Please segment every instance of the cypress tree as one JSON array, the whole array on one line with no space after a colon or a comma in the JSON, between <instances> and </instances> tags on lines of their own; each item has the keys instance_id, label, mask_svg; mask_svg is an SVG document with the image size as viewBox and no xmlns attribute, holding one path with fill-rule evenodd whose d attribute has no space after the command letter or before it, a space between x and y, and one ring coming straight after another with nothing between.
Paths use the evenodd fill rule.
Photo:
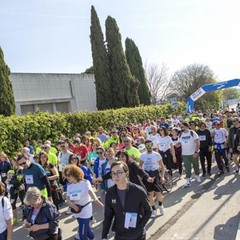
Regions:
<instances>
[{"instance_id":1,"label":"cypress tree","mask_svg":"<svg viewBox=\"0 0 240 240\"><path fill-rule=\"evenodd\" d=\"M104 39L100 24L100 22L94 7L92 5L91 10L91 25L90 29L91 35L90 34L92 52L93 64L94 71L95 77L96 92L96 96L97 106L98 110L108 109L112 108L112 95L111 78L110 73L106 48L104 44Z\"/></svg>"},{"instance_id":2,"label":"cypress tree","mask_svg":"<svg viewBox=\"0 0 240 240\"><path fill-rule=\"evenodd\" d=\"M127 38L125 41L125 53L126 57L130 70L132 74L139 82L138 92L140 103L146 105L150 105L151 103L150 96L150 92L148 87L147 84L143 67L141 55L140 54L138 48L132 39Z\"/></svg>"},{"instance_id":3,"label":"cypress tree","mask_svg":"<svg viewBox=\"0 0 240 240\"><path fill-rule=\"evenodd\" d=\"M0 114L4 115L5 116L9 116L15 113L15 102L13 93L12 86L9 76L10 74L10 70L8 66L6 64L4 60L4 55L2 50L0 46Z\"/></svg>"},{"instance_id":4,"label":"cypress tree","mask_svg":"<svg viewBox=\"0 0 240 240\"><path fill-rule=\"evenodd\" d=\"M114 18L109 16L106 20L106 38L108 49L108 54L109 64L112 81L113 102L114 108L127 107L133 107L139 105L138 88L139 83L131 74L124 52L122 45L120 32L116 22Z\"/></svg>"}]
</instances>

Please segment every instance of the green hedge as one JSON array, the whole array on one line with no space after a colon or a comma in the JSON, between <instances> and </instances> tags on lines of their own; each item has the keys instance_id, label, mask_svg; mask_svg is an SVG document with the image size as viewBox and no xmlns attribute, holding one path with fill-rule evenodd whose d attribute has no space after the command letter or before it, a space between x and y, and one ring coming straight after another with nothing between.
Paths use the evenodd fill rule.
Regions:
<instances>
[{"instance_id":1,"label":"green hedge","mask_svg":"<svg viewBox=\"0 0 240 240\"><path fill-rule=\"evenodd\" d=\"M114 126L125 124L126 122L130 123L139 122L147 119L151 119L155 120L160 117L170 114L183 114L185 110L185 103L180 103L178 109L171 109L170 105L146 106L142 106L134 108L123 108L115 110L111 110L91 112L84 112L61 114L59 113L53 114L38 112L34 114L29 114L22 116L18 116L14 115L9 117L0 116L0 150L5 152L10 156L11 156L22 148L25 140L28 139L32 145L36 146L36 142L39 138L44 141L48 139L54 144L58 141L60 134L62 133L71 138L77 133L84 133L88 130L92 131L100 126L109 129Z\"/></svg>"}]
</instances>

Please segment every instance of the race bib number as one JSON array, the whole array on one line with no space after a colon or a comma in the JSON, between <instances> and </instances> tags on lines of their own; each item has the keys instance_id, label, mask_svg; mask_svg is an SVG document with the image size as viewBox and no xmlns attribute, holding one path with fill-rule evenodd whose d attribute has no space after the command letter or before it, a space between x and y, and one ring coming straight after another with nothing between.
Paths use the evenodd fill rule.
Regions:
<instances>
[{"instance_id":1,"label":"race bib number","mask_svg":"<svg viewBox=\"0 0 240 240\"><path fill-rule=\"evenodd\" d=\"M70 200L73 201L79 201L81 197L81 191L77 191L75 192L71 192L69 196Z\"/></svg>"},{"instance_id":2,"label":"race bib number","mask_svg":"<svg viewBox=\"0 0 240 240\"><path fill-rule=\"evenodd\" d=\"M125 217L124 227L128 229L130 228L128 227L135 228L136 228L137 222L137 213L130 212L126 212Z\"/></svg>"},{"instance_id":3,"label":"race bib number","mask_svg":"<svg viewBox=\"0 0 240 240\"><path fill-rule=\"evenodd\" d=\"M33 175L26 175L25 178L26 184L34 184L33 177Z\"/></svg>"},{"instance_id":4,"label":"race bib number","mask_svg":"<svg viewBox=\"0 0 240 240\"><path fill-rule=\"evenodd\" d=\"M200 135L199 138L200 141L206 141L206 135Z\"/></svg>"}]
</instances>

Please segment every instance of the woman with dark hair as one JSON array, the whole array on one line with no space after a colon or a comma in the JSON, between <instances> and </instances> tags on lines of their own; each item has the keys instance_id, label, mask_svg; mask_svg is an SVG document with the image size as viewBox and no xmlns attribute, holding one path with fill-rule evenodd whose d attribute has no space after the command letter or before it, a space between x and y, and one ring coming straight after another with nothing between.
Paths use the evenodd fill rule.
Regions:
<instances>
[{"instance_id":1,"label":"woman with dark hair","mask_svg":"<svg viewBox=\"0 0 240 240\"><path fill-rule=\"evenodd\" d=\"M135 161L130 160L128 153L124 151L119 151L116 156L119 160L127 164L127 165L129 169L129 181L143 187L146 190L143 180L144 179L149 182L153 182L154 179L150 177L148 173L147 173L141 168L139 166ZM109 173L95 179L94 181L98 182L99 181L107 180L112 178L111 175L110 171Z\"/></svg>"},{"instance_id":2,"label":"woman with dark hair","mask_svg":"<svg viewBox=\"0 0 240 240\"><path fill-rule=\"evenodd\" d=\"M53 164L49 163L48 159L48 155L45 151L41 151L39 154L39 164L43 167L46 172L47 176L49 180L52 194L53 201L58 211L59 207L59 204L62 199L63 198L59 195L61 194L59 184L59 174L57 169Z\"/></svg>"},{"instance_id":3,"label":"woman with dark hair","mask_svg":"<svg viewBox=\"0 0 240 240\"><path fill-rule=\"evenodd\" d=\"M13 224L12 226L13 216L12 209L10 201L8 198L4 197L6 191L5 186L1 181L0 184L0 213L1 211L0 218L0 239L2 240L13 239Z\"/></svg>"},{"instance_id":4,"label":"woman with dark hair","mask_svg":"<svg viewBox=\"0 0 240 240\"><path fill-rule=\"evenodd\" d=\"M172 132L172 137L171 137L174 147L176 159L177 166L179 174L180 175L179 179L181 179L182 171L182 152L181 143L179 142L179 138L178 136L180 131L176 128L173 128L171 134Z\"/></svg>"},{"instance_id":5,"label":"woman with dark hair","mask_svg":"<svg viewBox=\"0 0 240 240\"><path fill-rule=\"evenodd\" d=\"M82 143L87 147L88 153L91 152L92 148L92 143L91 145L90 138L88 136L84 135L82 138Z\"/></svg>"},{"instance_id":6,"label":"woman with dark hair","mask_svg":"<svg viewBox=\"0 0 240 240\"><path fill-rule=\"evenodd\" d=\"M172 176L172 168L175 168L174 163L176 163L176 159L175 152L172 140L168 133L168 131L165 126L161 126L158 130L159 136L157 144L157 149L162 157L163 161L164 164L169 171Z\"/></svg>"},{"instance_id":7,"label":"woman with dark hair","mask_svg":"<svg viewBox=\"0 0 240 240\"><path fill-rule=\"evenodd\" d=\"M94 234L90 228L89 224L91 216L93 211L92 206L92 198L99 206L104 207L104 206L98 199L92 188L90 182L85 180L83 171L77 166L72 164L67 166L64 170L64 175L67 179L70 184L67 187L67 204L72 210L74 216L77 220L79 225L79 236L80 240L94 239ZM81 206L81 211L80 209Z\"/></svg>"}]
</instances>

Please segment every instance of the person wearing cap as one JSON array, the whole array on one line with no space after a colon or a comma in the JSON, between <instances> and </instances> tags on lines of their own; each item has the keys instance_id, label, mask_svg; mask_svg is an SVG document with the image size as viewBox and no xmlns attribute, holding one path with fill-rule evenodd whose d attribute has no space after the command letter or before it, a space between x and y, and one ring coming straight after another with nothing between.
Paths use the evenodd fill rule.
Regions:
<instances>
[{"instance_id":1,"label":"person wearing cap","mask_svg":"<svg viewBox=\"0 0 240 240\"><path fill-rule=\"evenodd\" d=\"M18 165L23 167L23 173L27 189L34 186L38 188L41 192L42 196L52 201L52 197L50 183L49 181L46 173L42 166L41 166L37 163L31 163L29 159L29 155L23 154L19 154L17 157L17 161Z\"/></svg>"},{"instance_id":2,"label":"person wearing cap","mask_svg":"<svg viewBox=\"0 0 240 240\"><path fill-rule=\"evenodd\" d=\"M228 172L229 170L229 164L227 154L227 143L228 133L226 129L220 127L220 122L218 121L214 121L213 124L214 129L211 132L213 139L213 144L215 153L215 157L219 170L219 174L224 174L223 160L221 159L223 158L225 163L225 167Z\"/></svg>"}]
</instances>

